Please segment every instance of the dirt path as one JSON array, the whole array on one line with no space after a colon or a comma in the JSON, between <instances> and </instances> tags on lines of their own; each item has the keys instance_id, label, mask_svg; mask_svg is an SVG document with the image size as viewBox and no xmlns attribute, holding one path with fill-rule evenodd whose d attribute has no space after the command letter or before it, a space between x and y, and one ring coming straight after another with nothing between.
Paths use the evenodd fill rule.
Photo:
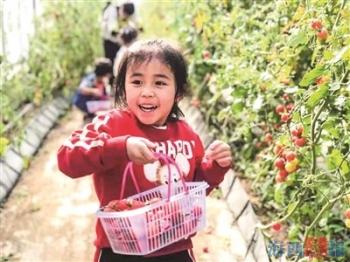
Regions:
<instances>
[{"instance_id":1,"label":"dirt path","mask_svg":"<svg viewBox=\"0 0 350 262\"><path fill-rule=\"evenodd\" d=\"M0 261L46 261L92 261L94 249L92 244L94 236L94 224L95 218L94 213L98 205L93 188L91 178L87 177L74 180L61 174L57 168L56 157L57 149L70 134L74 130L82 126L82 117L80 113L74 110L62 119L55 129L51 131L42 147L32 162L30 167L24 172L12 193L0 211ZM195 254L198 262L239 261L226 250L229 245L228 236L219 231L218 224L222 228L222 217L225 207L222 202L214 198L207 198L207 214L208 220L206 229L194 238Z\"/></svg>"}]
</instances>

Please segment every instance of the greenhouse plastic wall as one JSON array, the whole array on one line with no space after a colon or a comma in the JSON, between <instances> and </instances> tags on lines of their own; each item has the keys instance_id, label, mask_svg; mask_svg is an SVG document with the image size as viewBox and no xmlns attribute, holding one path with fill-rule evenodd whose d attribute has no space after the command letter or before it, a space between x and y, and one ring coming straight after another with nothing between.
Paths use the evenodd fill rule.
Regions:
<instances>
[{"instance_id":1,"label":"greenhouse plastic wall","mask_svg":"<svg viewBox=\"0 0 350 262\"><path fill-rule=\"evenodd\" d=\"M29 38L35 31L34 18L42 13L42 5L40 0L3 0L1 3L1 40L0 45L1 56L5 56L7 61L13 63L20 62L20 60L27 57L29 45Z\"/></svg>"}]
</instances>

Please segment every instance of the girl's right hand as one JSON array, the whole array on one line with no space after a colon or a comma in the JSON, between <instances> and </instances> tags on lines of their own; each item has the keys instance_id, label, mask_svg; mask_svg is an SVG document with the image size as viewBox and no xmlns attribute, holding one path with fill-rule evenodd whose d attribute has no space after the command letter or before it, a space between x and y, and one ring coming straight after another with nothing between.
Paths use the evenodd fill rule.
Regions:
<instances>
[{"instance_id":1,"label":"girl's right hand","mask_svg":"<svg viewBox=\"0 0 350 262\"><path fill-rule=\"evenodd\" d=\"M151 163L157 160L157 159L154 155L153 149L156 147L156 144L152 142L145 138L139 137L129 137L126 142L126 146L127 154L129 159L137 164L144 164Z\"/></svg>"}]
</instances>

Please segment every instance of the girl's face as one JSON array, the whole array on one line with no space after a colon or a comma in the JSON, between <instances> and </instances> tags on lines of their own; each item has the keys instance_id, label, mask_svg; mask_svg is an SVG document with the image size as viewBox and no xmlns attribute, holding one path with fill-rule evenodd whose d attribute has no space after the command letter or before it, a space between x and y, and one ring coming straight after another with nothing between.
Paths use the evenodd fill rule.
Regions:
<instances>
[{"instance_id":1,"label":"girl's face","mask_svg":"<svg viewBox=\"0 0 350 262\"><path fill-rule=\"evenodd\" d=\"M125 83L126 100L128 107L136 116L140 122L146 125L153 125L160 126L165 124L173 106L175 101L175 89L176 91L174 75L168 66L164 64L158 59L152 58L149 62L133 65L127 68Z\"/></svg>"}]
</instances>

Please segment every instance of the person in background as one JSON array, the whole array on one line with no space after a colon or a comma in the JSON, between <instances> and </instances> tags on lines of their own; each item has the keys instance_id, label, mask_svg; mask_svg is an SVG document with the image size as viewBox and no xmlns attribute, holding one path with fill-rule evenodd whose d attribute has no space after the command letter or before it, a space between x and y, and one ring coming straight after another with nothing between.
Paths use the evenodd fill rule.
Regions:
<instances>
[{"instance_id":1,"label":"person in background","mask_svg":"<svg viewBox=\"0 0 350 262\"><path fill-rule=\"evenodd\" d=\"M120 5L115 5L108 1L103 11L102 20L103 45L105 57L109 59L114 65L114 60L118 51L123 43L120 36L121 29L127 26L131 26L140 30L143 28L138 28L138 24L136 20L135 13L135 5L131 2L125 2Z\"/></svg>"},{"instance_id":2,"label":"person in background","mask_svg":"<svg viewBox=\"0 0 350 262\"><path fill-rule=\"evenodd\" d=\"M73 100L73 104L83 112L84 112L84 121L89 121L95 116L95 112L89 112L87 105L87 101L109 100L107 92L107 86L110 78L111 78L113 71L112 65L109 59L103 58L98 58L95 63L94 71L89 73L83 77L75 94Z\"/></svg>"},{"instance_id":3,"label":"person in background","mask_svg":"<svg viewBox=\"0 0 350 262\"><path fill-rule=\"evenodd\" d=\"M121 30L120 37L122 41L123 45L122 46L116 55L116 57L114 61L113 69L114 77L116 76L116 72L118 71L118 67L121 60L124 54L130 45L136 41L138 36L138 30L135 28L130 26L126 26L128 27L125 27Z\"/></svg>"},{"instance_id":4,"label":"person in background","mask_svg":"<svg viewBox=\"0 0 350 262\"><path fill-rule=\"evenodd\" d=\"M117 75L115 85L115 100L119 107L97 116L92 123L87 124L82 130L75 131L62 145L58 151L57 157L59 170L71 178L78 178L92 174L95 190L99 200L100 207L106 206L110 201L119 199L122 188L122 180L123 172L129 161L133 161L135 176L142 192L158 186L170 183L168 176L158 176L154 169L154 165L158 160L155 153L162 153L181 163L182 172L177 172L177 176L182 176L187 181L206 181L210 186L207 193L221 183L232 162L232 156L230 146L223 141L215 140L205 150L198 135L182 117L184 116L178 104L186 93L188 86L187 64L181 52L171 44L163 40L138 41L130 46L123 57ZM111 262L115 261L130 262L191 262L195 261L193 257L191 236L174 243L146 256L123 255L114 253L100 221L97 219L95 244L96 248L94 262ZM125 198L138 193L132 182L127 182L125 189ZM175 184L180 180L173 178Z\"/></svg>"}]
</instances>

